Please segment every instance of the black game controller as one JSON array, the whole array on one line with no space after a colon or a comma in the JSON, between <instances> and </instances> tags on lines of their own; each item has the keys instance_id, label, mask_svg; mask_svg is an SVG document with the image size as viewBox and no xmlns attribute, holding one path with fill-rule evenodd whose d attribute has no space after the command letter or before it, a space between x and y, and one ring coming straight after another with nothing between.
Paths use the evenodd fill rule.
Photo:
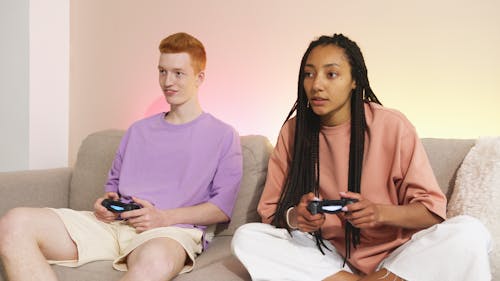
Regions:
<instances>
[{"instance_id":1,"label":"black game controller","mask_svg":"<svg viewBox=\"0 0 500 281\"><path fill-rule=\"evenodd\" d=\"M142 207L141 206L135 203L124 203L120 201L116 201L109 199L104 199L101 204L105 207L111 212L120 213L133 210L139 209Z\"/></svg>"},{"instance_id":2,"label":"black game controller","mask_svg":"<svg viewBox=\"0 0 500 281\"><path fill-rule=\"evenodd\" d=\"M359 201L355 199L346 198L342 198L339 200L316 200L310 201L307 207L307 208L311 214L316 215L314 214L324 213L333 214L341 212L343 207L347 205Z\"/></svg>"}]
</instances>

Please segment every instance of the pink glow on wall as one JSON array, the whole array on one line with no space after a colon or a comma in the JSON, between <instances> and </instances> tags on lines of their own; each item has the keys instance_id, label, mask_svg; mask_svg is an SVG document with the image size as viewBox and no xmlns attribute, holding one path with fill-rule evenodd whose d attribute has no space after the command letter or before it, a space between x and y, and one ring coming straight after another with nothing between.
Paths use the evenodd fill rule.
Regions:
<instances>
[{"instance_id":1,"label":"pink glow on wall","mask_svg":"<svg viewBox=\"0 0 500 281\"><path fill-rule=\"evenodd\" d=\"M169 104L168 104L163 96L160 96L152 101L151 103L147 108L145 112L143 117L147 117L161 112L165 112L169 110Z\"/></svg>"},{"instance_id":2,"label":"pink glow on wall","mask_svg":"<svg viewBox=\"0 0 500 281\"><path fill-rule=\"evenodd\" d=\"M273 69L260 69L259 64L265 65L269 58L265 57L254 59L255 65L251 65L246 62L244 57L237 56L236 49L224 52L218 51L211 47L211 37L205 40L208 57L208 63L206 71L206 79L199 89L198 94L202 109L234 127L242 135L260 134L268 137L270 142L274 144L284 119L295 99L296 95L295 89L296 63L299 59L293 53L288 53L289 57L283 60L288 61L289 67L281 71L282 77L288 77L292 82L284 84L273 82L274 78ZM137 102L134 105L135 110L130 111L130 123L134 120L169 110L169 106L162 95L156 80L155 74L151 73L152 77L147 77L143 74L144 91L138 91L147 93L151 95L135 96L138 100L143 98L145 103ZM256 75L261 76L261 81L257 82L252 77ZM140 110L141 116L133 116L136 110ZM238 69L233 65L241 65ZM275 58L280 56L276 53ZM286 52L281 54L287 56Z\"/></svg>"},{"instance_id":3,"label":"pink glow on wall","mask_svg":"<svg viewBox=\"0 0 500 281\"><path fill-rule=\"evenodd\" d=\"M499 120L500 89L499 74L500 56L500 34L495 27L500 26L500 18L496 13L500 4L494 1L457 5L455 0L403 2L382 0L361 2L321 1L316 2L279 0L267 1L176 1L152 0L140 5L131 0L87 0L71 2L70 159L75 156L80 143L87 135L96 131L111 128L125 129L133 122L145 116L168 110L157 81L158 43L163 37L174 32L185 31L199 38L206 47L208 57L206 79L199 92L200 101L203 109L236 128L241 135L254 134L266 135L274 144L284 119L296 98L297 76L301 57L309 42L319 35L341 32L358 42L365 56L372 88L385 106L400 110L407 116L422 137L450 137L469 138L481 135L496 135L500 133L498 124L487 120Z\"/></svg>"}]
</instances>

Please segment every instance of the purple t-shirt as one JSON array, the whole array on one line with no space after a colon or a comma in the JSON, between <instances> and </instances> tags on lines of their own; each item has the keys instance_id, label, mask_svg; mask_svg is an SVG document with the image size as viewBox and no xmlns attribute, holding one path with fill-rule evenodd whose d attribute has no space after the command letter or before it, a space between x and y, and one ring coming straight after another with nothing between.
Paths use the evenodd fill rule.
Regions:
<instances>
[{"instance_id":1,"label":"purple t-shirt","mask_svg":"<svg viewBox=\"0 0 500 281\"><path fill-rule=\"evenodd\" d=\"M242 175L242 155L239 135L233 128L207 113L203 113L194 120L188 123L177 125L168 123L163 119L165 112L134 122L122 139L108 176L108 180L105 186L105 192L117 192L122 196L132 196L149 201L161 210L197 205L206 202L211 202L220 208L230 218L235 203ZM177 225L187 227L199 227L203 230L205 226Z\"/></svg>"}]
</instances>

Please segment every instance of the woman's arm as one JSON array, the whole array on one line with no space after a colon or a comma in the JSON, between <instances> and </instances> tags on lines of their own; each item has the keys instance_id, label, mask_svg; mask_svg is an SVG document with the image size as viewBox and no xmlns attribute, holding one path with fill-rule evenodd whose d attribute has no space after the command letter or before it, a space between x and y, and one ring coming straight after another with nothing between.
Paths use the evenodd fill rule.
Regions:
<instances>
[{"instance_id":1,"label":"woman's arm","mask_svg":"<svg viewBox=\"0 0 500 281\"><path fill-rule=\"evenodd\" d=\"M343 216L354 226L360 228L365 228L376 227L386 225L400 227L410 229L419 229L426 228L435 224L440 223L443 219L437 215L428 210L422 203L416 202L405 205L396 205L376 204L368 200L363 198L360 194L351 192L340 192L341 197L356 199L359 201L358 202L345 206L343 210L345 211Z\"/></svg>"},{"instance_id":2,"label":"woman's arm","mask_svg":"<svg viewBox=\"0 0 500 281\"><path fill-rule=\"evenodd\" d=\"M421 203L416 202L405 205L378 205L380 215L379 219L381 224L395 226L410 229L421 229L426 228L443 221L443 219L430 211Z\"/></svg>"}]
</instances>

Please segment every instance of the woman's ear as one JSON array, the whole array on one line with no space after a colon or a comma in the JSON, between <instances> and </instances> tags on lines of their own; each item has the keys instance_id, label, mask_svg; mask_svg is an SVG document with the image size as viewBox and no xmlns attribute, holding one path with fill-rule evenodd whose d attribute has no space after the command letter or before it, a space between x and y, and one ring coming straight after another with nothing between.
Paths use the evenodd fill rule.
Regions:
<instances>
[{"instance_id":1,"label":"woman's ear","mask_svg":"<svg viewBox=\"0 0 500 281\"><path fill-rule=\"evenodd\" d=\"M356 88L356 82L354 79L351 86L352 91L353 90Z\"/></svg>"}]
</instances>

